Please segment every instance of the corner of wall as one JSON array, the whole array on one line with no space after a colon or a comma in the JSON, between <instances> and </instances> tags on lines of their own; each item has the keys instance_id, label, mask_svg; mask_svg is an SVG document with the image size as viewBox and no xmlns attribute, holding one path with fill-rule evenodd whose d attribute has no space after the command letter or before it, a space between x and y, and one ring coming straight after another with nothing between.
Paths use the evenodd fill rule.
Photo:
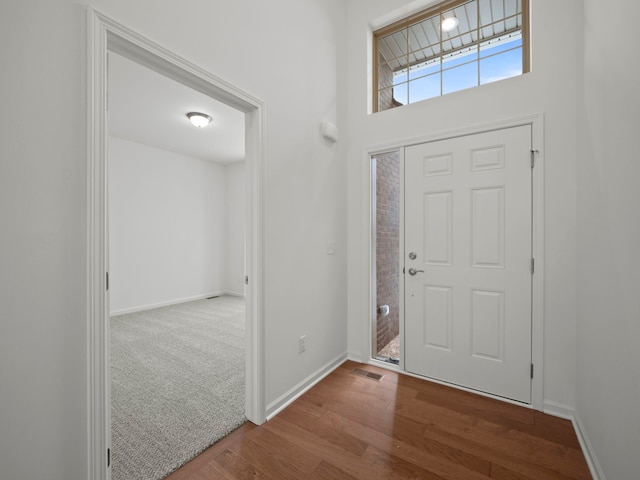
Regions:
<instances>
[{"instance_id":1,"label":"corner of wall","mask_svg":"<svg viewBox=\"0 0 640 480\"><path fill-rule=\"evenodd\" d=\"M575 411L574 408L568 405L548 400L544 400L543 411L546 414L572 421L574 416Z\"/></svg>"},{"instance_id":2,"label":"corner of wall","mask_svg":"<svg viewBox=\"0 0 640 480\"><path fill-rule=\"evenodd\" d=\"M361 352L349 351L347 354L347 360L348 360L360 363L367 363L365 362L364 361L364 357Z\"/></svg>"},{"instance_id":3,"label":"corner of wall","mask_svg":"<svg viewBox=\"0 0 640 480\"><path fill-rule=\"evenodd\" d=\"M573 427L593 480L606 480L603 471L598 462L594 450L588 437L584 426L577 411L571 406L552 401L546 400L545 399L543 413L571 421Z\"/></svg>"},{"instance_id":4,"label":"corner of wall","mask_svg":"<svg viewBox=\"0 0 640 480\"><path fill-rule=\"evenodd\" d=\"M571 420L583 453L591 474L594 480L606 480L604 473L598 461L584 426L577 411L575 411Z\"/></svg>"},{"instance_id":5,"label":"corner of wall","mask_svg":"<svg viewBox=\"0 0 640 480\"><path fill-rule=\"evenodd\" d=\"M275 400L267 405L266 411L267 415L267 421L274 417L306 392L331 373L343 363L347 360L347 354L343 353L314 372Z\"/></svg>"}]
</instances>

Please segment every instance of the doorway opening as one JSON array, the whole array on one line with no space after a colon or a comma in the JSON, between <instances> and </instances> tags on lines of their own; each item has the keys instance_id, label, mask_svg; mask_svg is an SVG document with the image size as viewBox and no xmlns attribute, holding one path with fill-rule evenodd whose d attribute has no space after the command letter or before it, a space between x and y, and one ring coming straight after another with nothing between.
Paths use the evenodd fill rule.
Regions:
<instances>
[{"instance_id":1,"label":"doorway opening","mask_svg":"<svg viewBox=\"0 0 640 480\"><path fill-rule=\"evenodd\" d=\"M191 459L192 453L203 450L245 422L245 317L244 280L245 224L244 113L110 51L108 67L108 226L111 393L112 478L162 478ZM205 112L212 120L210 125L198 128L192 124L187 114L192 111Z\"/></svg>"},{"instance_id":2,"label":"doorway opening","mask_svg":"<svg viewBox=\"0 0 640 480\"><path fill-rule=\"evenodd\" d=\"M103 480L111 479L111 404L109 318L109 297L108 162L107 152L108 140L107 110L108 70L107 56L109 52L118 54L198 92L202 93L239 111L244 115L245 135L245 228L246 236L244 285L246 302L245 416L251 423L262 424L267 416L264 395L263 274L264 270L263 239L263 196L264 186L263 163L263 103L258 99L193 64L89 7L88 10L88 67L87 158L87 341L88 363L89 478Z\"/></svg>"},{"instance_id":3,"label":"doorway opening","mask_svg":"<svg viewBox=\"0 0 640 480\"><path fill-rule=\"evenodd\" d=\"M400 324L400 267L399 263L400 241L400 151L392 151L371 156L372 186L372 208L374 212L372 216L374 245L375 280L375 309L372 330L372 358L399 366L401 353Z\"/></svg>"}]
</instances>

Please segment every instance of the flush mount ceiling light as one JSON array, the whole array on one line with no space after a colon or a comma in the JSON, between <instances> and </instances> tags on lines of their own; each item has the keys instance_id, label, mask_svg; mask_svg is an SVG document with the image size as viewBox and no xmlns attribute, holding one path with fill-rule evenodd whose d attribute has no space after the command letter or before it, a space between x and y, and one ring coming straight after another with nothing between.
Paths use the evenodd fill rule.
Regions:
<instances>
[{"instance_id":1,"label":"flush mount ceiling light","mask_svg":"<svg viewBox=\"0 0 640 480\"><path fill-rule=\"evenodd\" d=\"M448 32L454 29L458 26L459 21L455 16L451 15L444 18L443 19L441 23L441 27L442 31L447 32Z\"/></svg>"},{"instance_id":2,"label":"flush mount ceiling light","mask_svg":"<svg viewBox=\"0 0 640 480\"><path fill-rule=\"evenodd\" d=\"M193 125L199 128L202 128L207 126L211 123L212 119L210 116L203 113L197 112L190 112L186 115Z\"/></svg>"}]
</instances>

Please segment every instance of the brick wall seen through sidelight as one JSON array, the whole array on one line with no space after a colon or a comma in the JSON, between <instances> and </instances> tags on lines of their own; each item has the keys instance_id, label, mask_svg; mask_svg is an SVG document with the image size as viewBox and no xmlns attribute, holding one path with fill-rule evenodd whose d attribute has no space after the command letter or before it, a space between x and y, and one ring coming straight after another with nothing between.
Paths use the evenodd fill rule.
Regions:
<instances>
[{"instance_id":1,"label":"brick wall seen through sidelight","mask_svg":"<svg viewBox=\"0 0 640 480\"><path fill-rule=\"evenodd\" d=\"M387 344L399 334L399 192L400 188L399 177L399 152L392 152L375 156L376 166L376 278L377 290L376 297L377 305L389 305L389 315L384 317L377 315L376 353L383 349Z\"/></svg>"},{"instance_id":2,"label":"brick wall seen through sidelight","mask_svg":"<svg viewBox=\"0 0 640 480\"><path fill-rule=\"evenodd\" d=\"M393 73L388 64L384 63L384 59L381 54L379 57L378 80L378 88L385 87L391 87L393 84ZM394 107L393 94L393 88L385 88L378 91L378 111L383 111Z\"/></svg>"}]
</instances>

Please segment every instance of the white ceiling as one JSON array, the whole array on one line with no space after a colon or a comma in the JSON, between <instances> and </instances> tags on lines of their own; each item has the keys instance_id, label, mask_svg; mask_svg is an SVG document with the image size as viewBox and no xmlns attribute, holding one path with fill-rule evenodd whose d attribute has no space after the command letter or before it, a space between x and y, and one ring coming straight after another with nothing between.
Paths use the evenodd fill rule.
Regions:
<instances>
[{"instance_id":1,"label":"white ceiling","mask_svg":"<svg viewBox=\"0 0 640 480\"><path fill-rule=\"evenodd\" d=\"M108 98L109 134L124 139L204 160L227 164L244 160L244 114L207 96L114 53L109 53L109 94ZM206 113L214 119L208 127L200 129L193 126L185 115L192 111Z\"/></svg>"}]
</instances>

